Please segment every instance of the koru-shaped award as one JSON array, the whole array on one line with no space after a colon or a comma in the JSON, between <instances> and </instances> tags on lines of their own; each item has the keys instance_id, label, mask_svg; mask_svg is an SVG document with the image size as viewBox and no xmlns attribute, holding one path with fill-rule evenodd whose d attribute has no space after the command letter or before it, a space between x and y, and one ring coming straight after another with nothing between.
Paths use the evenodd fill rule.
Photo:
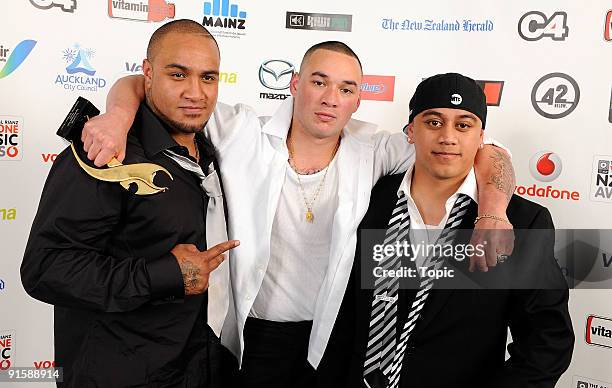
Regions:
<instances>
[{"instance_id":1,"label":"koru-shaped award","mask_svg":"<svg viewBox=\"0 0 612 388\"><path fill-rule=\"evenodd\" d=\"M80 159L75 148L75 143L81 144L81 133L86 121L92 117L97 116L100 112L91 102L82 97L78 97L74 105L58 130L57 135L69 141L73 154L81 168L89 175L94 178L102 181L111 182L117 182L127 190L130 190L130 185L135 184L137 189L133 194L142 195L150 195L168 190L166 187L160 187L154 184L153 180L157 172L164 172L173 180L172 176L164 167L151 163L140 163L124 165L113 157L107 164L107 168L100 169L89 166Z\"/></svg>"}]
</instances>

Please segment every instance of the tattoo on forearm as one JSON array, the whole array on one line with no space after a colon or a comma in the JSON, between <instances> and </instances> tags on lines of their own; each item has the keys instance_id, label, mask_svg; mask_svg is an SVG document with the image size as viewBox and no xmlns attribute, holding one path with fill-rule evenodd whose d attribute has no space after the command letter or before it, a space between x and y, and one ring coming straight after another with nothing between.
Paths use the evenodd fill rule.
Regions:
<instances>
[{"instance_id":1,"label":"tattoo on forearm","mask_svg":"<svg viewBox=\"0 0 612 388\"><path fill-rule=\"evenodd\" d=\"M184 285L186 294L189 294L194 291L197 286L199 281L200 269L188 260L179 263L183 277Z\"/></svg>"},{"instance_id":2,"label":"tattoo on forearm","mask_svg":"<svg viewBox=\"0 0 612 388\"><path fill-rule=\"evenodd\" d=\"M509 201L514 191L515 185L515 173L511 162L508 156L504 153L494 149L494 155L490 155L490 157L493 161L493 165L495 172L490 179L490 183L494 185L496 189L502 191L507 197Z\"/></svg>"}]
</instances>

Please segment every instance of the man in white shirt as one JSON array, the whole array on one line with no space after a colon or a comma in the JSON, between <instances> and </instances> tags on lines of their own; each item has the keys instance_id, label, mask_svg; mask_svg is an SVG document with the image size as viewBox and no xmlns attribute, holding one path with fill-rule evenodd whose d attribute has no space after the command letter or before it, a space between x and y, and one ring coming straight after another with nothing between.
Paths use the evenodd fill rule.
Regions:
<instances>
[{"instance_id":1,"label":"man in white shirt","mask_svg":"<svg viewBox=\"0 0 612 388\"><path fill-rule=\"evenodd\" d=\"M463 387L477 388L552 387L570 364L574 339L568 308L568 291L566 282L554 257L554 233L552 219L546 208L514 195L509 204L507 214L515 228L530 230L518 235L512 259L507 263L505 255L498 255L499 266L488 274L470 274L463 256L451 253L445 256L449 246L459 253L464 251L468 239L461 235L461 229L469 232L482 216L476 217L480 197L473 169L473 158L482 144L486 115L485 95L474 80L455 73L432 76L420 84L410 102L410 123L407 128L408 140L416 149L414 160L405 174L390 175L380 179L373 189L369 208L361 223L352 276L325 356L318 371L332 376L334 371L342 371L325 381L325 386L354 388ZM504 360L508 327L514 340L508 348L510 359ZM394 246L412 247L407 254ZM429 254L420 254L430 243ZM496 289L481 289L481 283ZM380 258L376 252L387 252Z\"/></svg>"},{"instance_id":2,"label":"man in white shirt","mask_svg":"<svg viewBox=\"0 0 612 388\"><path fill-rule=\"evenodd\" d=\"M290 88L293 97L286 100L272 117L259 119L249 107L240 104L232 107L220 103L204 130L216 149L225 190L229 216L228 233L231 238L240 238L241 244L218 270L228 269L231 282L230 293L217 313L222 324L221 339L242 364L238 386L261 387L285 386L300 383L310 387L314 373L325 351L347 284L353 261L357 227L368 206L371 188L381 176L404 171L414 151L401 133L376 132L375 125L350 118L360 104L361 64L354 52L342 42L324 42L311 47L305 54L299 73L294 74ZM133 76L114 86L108 99L108 113L90 121L86 127L84 140L90 158L100 165L111 155L122 156L124 138L134 107L142 96L142 80ZM497 147L487 146L478 159L477 176L482 186L481 211L505 220L505 207L514 186L512 167L505 152ZM214 292L223 293L223 283L211 278L209 292L209 317L215 316L210 309L215 301ZM509 254L512 245L499 240L492 248ZM484 228L509 227L490 218L483 221ZM484 259L480 257L480 265L486 269ZM496 261L487 256L490 266Z\"/></svg>"}]
</instances>

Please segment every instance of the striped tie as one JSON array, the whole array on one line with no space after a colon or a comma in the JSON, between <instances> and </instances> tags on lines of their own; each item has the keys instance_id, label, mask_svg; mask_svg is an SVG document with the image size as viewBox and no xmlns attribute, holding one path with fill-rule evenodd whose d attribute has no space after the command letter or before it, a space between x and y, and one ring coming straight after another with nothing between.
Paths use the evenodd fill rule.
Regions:
<instances>
[{"instance_id":1,"label":"striped tie","mask_svg":"<svg viewBox=\"0 0 612 388\"><path fill-rule=\"evenodd\" d=\"M385 347L379 353L378 357L383 360L379 366L385 378L381 384L373 385L368 382L368 371L373 372L367 365L369 359L366 351L365 383L368 388L396 388L399 383L401 368L409 337L417 323L430 291L433 286L433 279L428 277L422 279L417 293L410 309L406 322L403 327L398 344L395 340L395 327L392 331L394 335L393 341L393 348ZM451 244L454 240L459 227L471 201L469 196L460 193L450 213L444 229L435 243L439 245ZM424 265L428 270L441 268L444 260L440 257L428 256L425 261ZM373 311L370 326L370 333L367 350L383 347L372 340L372 321L382 319L374 314L375 297L373 304ZM383 317L390 322L396 322L397 306L397 298L394 299L394 309L388 309L394 316L390 318ZM403 233L404 237L408 232L410 220L405 211L407 220L402 222L408 227Z\"/></svg>"},{"instance_id":2,"label":"striped tie","mask_svg":"<svg viewBox=\"0 0 612 388\"><path fill-rule=\"evenodd\" d=\"M366 359L364 365L364 381L369 388L386 386L386 382L381 384L385 379L380 373L392 361L394 351L396 347L397 300L398 282L398 277L378 277L374 284L375 288L370 321L368 341L366 351ZM409 230L410 219L407 208L407 198L403 192L399 198L393 211L385 235L384 244L392 244L405 238ZM379 263L383 269L397 269L401 266L400 259L396 254L392 256L387 256Z\"/></svg>"}]
</instances>

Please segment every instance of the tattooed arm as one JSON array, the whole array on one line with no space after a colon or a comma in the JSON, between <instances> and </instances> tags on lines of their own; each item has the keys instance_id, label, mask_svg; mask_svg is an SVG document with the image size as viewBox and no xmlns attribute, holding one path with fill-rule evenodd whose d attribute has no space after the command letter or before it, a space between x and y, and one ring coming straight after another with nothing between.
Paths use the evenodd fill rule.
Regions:
<instances>
[{"instance_id":1,"label":"tattooed arm","mask_svg":"<svg viewBox=\"0 0 612 388\"><path fill-rule=\"evenodd\" d=\"M507 220L506 210L515 188L515 174L510 158L506 151L501 148L486 144L476 155L475 164L475 171L478 187L478 216L489 215L507 221L501 221L494 218L482 218L477 223L470 243L477 244L487 241L486 248L487 252L486 257L475 255L470 261L470 271L477 269L484 272L490 267L494 267L497 263L496 259L498 254L511 255L514 245L514 238L513 227Z\"/></svg>"},{"instance_id":2,"label":"tattooed arm","mask_svg":"<svg viewBox=\"0 0 612 388\"><path fill-rule=\"evenodd\" d=\"M489 180L485 181L487 186L492 185L497 190L505 194L507 201L503 207L504 213L509 201L513 194L516 182L513 166L507 153L498 147L484 147L482 151L482 155L477 155L477 159L488 158L493 164L493 174L489 176ZM479 195L479 200L487 200L486 195ZM482 190L486 193L486 188Z\"/></svg>"},{"instance_id":3,"label":"tattooed arm","mask_svg":"<svg viewBox=\"0 0 612 388\"><path fill-rule=\"evenodd\" d=\"M224 257L223 253L239 245L238 240L231 240L219 244L205 251L199 251L196 246L189 244L180 244L173 248L171 252L176 258L182 273L185 290L185 295L195 295L204 293L208 287L209 274L220 265L224 261Z\"/></svg>"}]
</instances>

